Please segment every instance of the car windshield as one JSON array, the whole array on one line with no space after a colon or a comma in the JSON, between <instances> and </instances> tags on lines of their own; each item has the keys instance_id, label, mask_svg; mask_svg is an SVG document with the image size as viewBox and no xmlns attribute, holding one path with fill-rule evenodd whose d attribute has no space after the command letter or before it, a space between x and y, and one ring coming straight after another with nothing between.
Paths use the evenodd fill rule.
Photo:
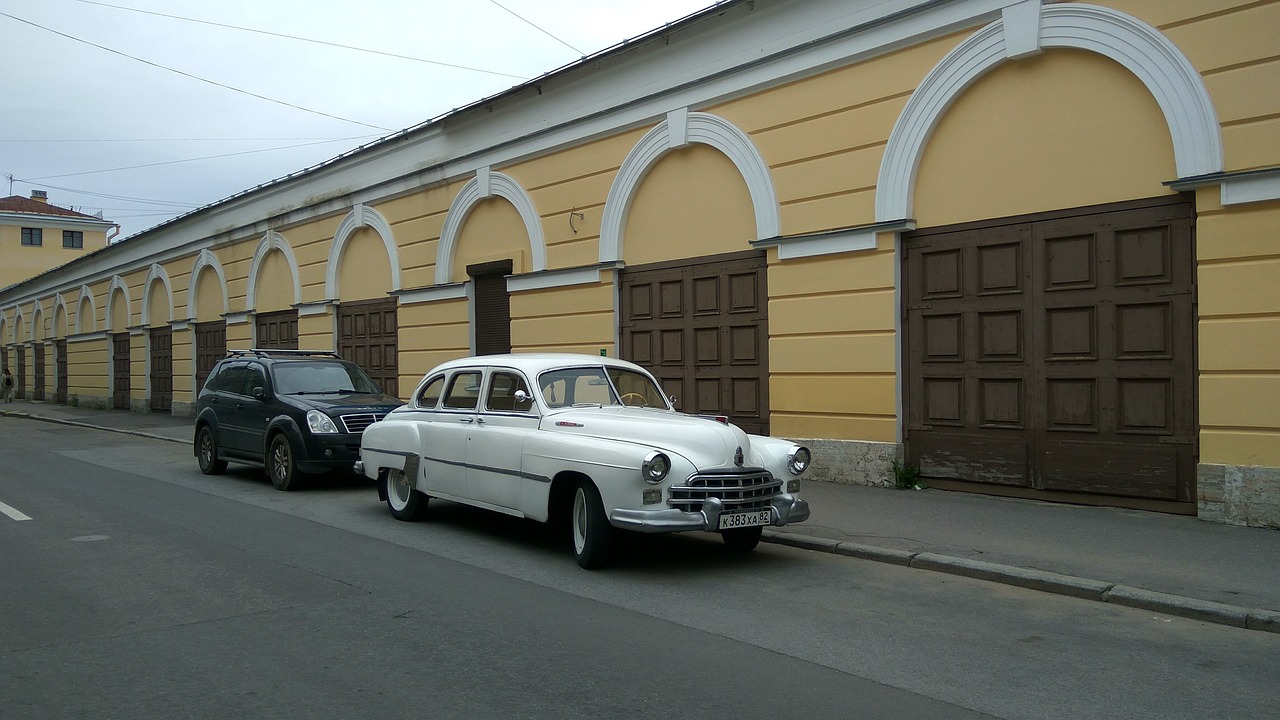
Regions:
<instances>
[{"instance_id":1,"label":"car windshield","mask_svg":"<svg viewBox=\"0 0 1280 720\"><path fill-rule=\"evenodd\" d=\"M273 373L276 393L287 395L353 393L368 394L380 394L379 388L358 366L348 363L336 362L290 361L275 364Z\"/></svg>"},{"instance_id":2,"label":"car windshield","mask_svg":"<svg viewBox=\"0 0 1280 720\"><path fill-rule=\"evenodd\" d=\"M539 376L539 387L545 403L552 408L557 408L576 405L623 405L637 407L654 407L666 409L668 405L661 391L651 378L644 374L623 368L594 366L588 367L563 368L545 372Z\"/></svg>"}]
</instances>

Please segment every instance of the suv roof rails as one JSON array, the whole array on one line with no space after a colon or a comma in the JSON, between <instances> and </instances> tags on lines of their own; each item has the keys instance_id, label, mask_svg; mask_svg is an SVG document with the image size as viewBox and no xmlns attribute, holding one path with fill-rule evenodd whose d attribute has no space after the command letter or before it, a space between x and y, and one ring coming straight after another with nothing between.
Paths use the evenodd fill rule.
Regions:
<instances>
[{"instance_id":1,"label":"suv roof rails","mask_svg":"<svg viewBox=\"0 0 1280 720\"><path fill-rule=\"evenodd\" d=\"M228 350L227 357L243 357L251 355L255 357L312 357L317 356L337 358L341 359L340 355L334 351L316 350L304 350L261 348L252 348L247 350L243 349Z\"/></svg>"}]
</instances>

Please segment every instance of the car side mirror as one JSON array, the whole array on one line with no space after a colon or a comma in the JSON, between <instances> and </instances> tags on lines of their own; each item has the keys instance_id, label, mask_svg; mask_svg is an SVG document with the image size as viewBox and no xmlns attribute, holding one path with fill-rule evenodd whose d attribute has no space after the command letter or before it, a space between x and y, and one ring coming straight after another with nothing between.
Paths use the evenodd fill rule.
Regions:
<instances>
[{"instance_id":1,"label":"car side mirror","mask_svg":"<svg viewBox=\"0 0 1280 720\"><path fill-rule=\"evenodd\" d=\"M266 398L266 392L264 387L258 386L252 389L252 397L263 402Z\"/></svg>"},{"instance_id":2,"label":"car side mirror","mask_svg":"<svg viewBox=\"0 0 1280 720\"><path fill-rule=\"evenodd\" d=\"M514 394L514 409L518 411L524 411L529 410L532 406L532 396L523 390L516 390Z\"/></svg>"},{"instance_id":3,"label":"car side mirror","mask_svg":"<svg viewBox=\"0 0 1280 720\"><path fill-rule=\"evenodd\" d=\"M673 408L677 407L678 403L678 398L672 394L668 399L671 406Z\"/></svg>"}]
</instances>

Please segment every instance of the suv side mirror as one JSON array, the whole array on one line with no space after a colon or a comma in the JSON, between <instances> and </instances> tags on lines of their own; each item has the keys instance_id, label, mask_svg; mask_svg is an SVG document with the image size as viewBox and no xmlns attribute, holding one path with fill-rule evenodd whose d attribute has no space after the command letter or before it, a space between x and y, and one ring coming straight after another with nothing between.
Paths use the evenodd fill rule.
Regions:
<instances>
[{"instance_id":1,"label":"suv side mirror","mask_svg":"<svg viewBox=\"0 0 1280 720\"><path fill-rule=\"evenodd\" d=\"M264 387L257 386L252 389L252 397L263 402L266 398L266 392Z\"/></svg>"}]
</instances>

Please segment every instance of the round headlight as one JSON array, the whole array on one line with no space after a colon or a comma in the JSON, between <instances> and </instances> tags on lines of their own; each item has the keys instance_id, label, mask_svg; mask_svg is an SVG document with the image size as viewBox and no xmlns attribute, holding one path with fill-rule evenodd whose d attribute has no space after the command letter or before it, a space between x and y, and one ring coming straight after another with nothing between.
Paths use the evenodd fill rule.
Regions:
<instances>
[{"instance_id":1,"label":"round headlight","mask_svg":"<svg viewBox=\"0 0 1280 720\"><path fill-rule=\"evenodd\" d=\"M669 458L664 454L657 451L652 451L643 461L641 470L644 480L652 485L660 482L666 477L669 472L671 467Z\"/></svg>"},{"instance_id":2,"label":"round headlight","mask_svg":"<svg viewBox=\"0 0 1280 720\"><path fill-rule=\"evenodd\" d=\"M329 416L317 410L311 410L307 412L306 419L310 432L318 434L329 434L338 432L338 428Z\"/></svg>"},{"instance_id":3,"label":"round headlight","mask_svg":"<svg viewBox=\"0 0 1280 720\"><path fill-rule=\"evenodd\" d=\"M795 475L800 475L807 469L811 461L811 452L806 448L801 446L797 446L791 450L788 456L788 471Z\"/></svg>"}]
</instances>

